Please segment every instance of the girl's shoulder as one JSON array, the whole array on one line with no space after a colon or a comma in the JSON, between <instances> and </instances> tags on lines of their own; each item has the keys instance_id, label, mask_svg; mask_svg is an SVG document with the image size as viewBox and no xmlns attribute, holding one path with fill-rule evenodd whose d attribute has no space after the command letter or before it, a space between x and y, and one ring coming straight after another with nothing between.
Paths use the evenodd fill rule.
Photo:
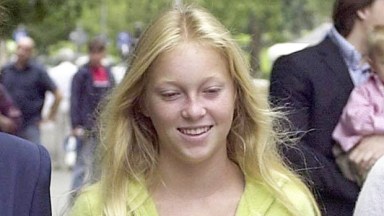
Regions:
<instances>
[{"instance_id":1,"label":"girl's shoulder","mask_svg":"<svg viewBox=\"0 0 384 216\"><path fill-rule=\"evenodd\" d=\"M242 202L239 207L244 208L244 213L238 215L289 215L285 207L281 202L277 201L277 195L262 182L255 179L250 178L246 178L246 185ZM295 206L299 211L305 213L302 215L314 215L314 208L308 195L298 184L288 178L281 176L277 175L275 178L278 187Z\"/></svg>"},{"instance_id":2,"label":"girl's shoulder","mask_svg":"<svg viewBox=\"0 0 384 216\"><path fill-rule=\"evenodd\" d=\"M103 210L104 206L103 193L103 189L100 183L96 183L84 188L76 199L74 204L70 212L70 216L97 216L102 215ZM157 215L156 208L154 203L150 197L146 187L143 183L131 181L128 185L127 197L126 204L129 209L131 213L126 215Z\"/></svg>"},{"instance_id":3,"label":"girl's shoulder","mask_svg":"<svg viewBox=\"0 0 384 216\"><path fill-rule=\"evenodd\" d=\"M82 216L101 215L102 208L101 195L101 191L100 184L96 183L96 184L91 185L83 189L75 200L74 204L70 211L70 215L73 216Z\"/></svg>"}]
</instances>

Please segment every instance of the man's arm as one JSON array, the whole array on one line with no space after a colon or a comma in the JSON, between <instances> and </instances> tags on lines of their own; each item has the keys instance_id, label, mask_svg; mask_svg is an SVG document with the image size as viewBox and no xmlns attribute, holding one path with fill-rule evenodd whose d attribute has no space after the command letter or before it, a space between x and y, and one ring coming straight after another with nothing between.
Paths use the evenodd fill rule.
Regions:
<instances>
[{"instance_id":1,"label":"man's arm","mask_svg":"<svg viewBox=\"0 0 384 216\"><path fill-rule=\"evenodd\" d=\"M50 108L48 116L48 120L54 121L59 107L61 101L63 97L61 91L57 88L52 92L54 97L54 101L51 107Z\"/></svg>"},{"instance_id":2,"label":"man's arm","mask_svg":"<svg viewBox=\"0 0 384 216\"><path fill-rule=\"evenodd\" d=\"M368 172L373 165L375 164L378 159L384 155L384 135L372 135L370 136L365 136L359 143L356 147L349 152L349 158L352 163L355 164L358 169L359 173L363 174Z\"/></svg>"},{"instance_id":3,"label":"man's arm","mask_svg":"<svg viewBox=\"0 0 384 216\"><path fill-rule=\"evenodd\" d=\"M83 94L85 93L83 88L84 86L84 81L81 72L81 68L74 76L71 83L71 87L70 108L70 113L72 130L72 134L78 137L82 137L84 134L84 124L82 115L83 113L82 108L83 110Z\"/></svg>"}]
</instances>

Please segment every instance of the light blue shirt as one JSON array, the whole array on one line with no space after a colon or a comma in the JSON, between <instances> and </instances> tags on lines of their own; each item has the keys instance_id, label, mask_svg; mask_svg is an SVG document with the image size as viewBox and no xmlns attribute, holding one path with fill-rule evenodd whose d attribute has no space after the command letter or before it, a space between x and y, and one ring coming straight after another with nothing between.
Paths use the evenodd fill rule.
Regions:
<instances>
[{"instance_id":1,"label":"light blue shirt","mask_svg":"<svg viewBox=\"0 0 384 216\"><path fill-rule=\"evenodd\" d=\"M342 56L347 66L352 80L355 86L360 85L360 84L365 82L369 78L370 72L370 65L366 62L364 63L362 54L350 43L342 36L338 33L336 29L333 27L328 34L332 41L338 46Z\"/></svg>"}]
</instances>

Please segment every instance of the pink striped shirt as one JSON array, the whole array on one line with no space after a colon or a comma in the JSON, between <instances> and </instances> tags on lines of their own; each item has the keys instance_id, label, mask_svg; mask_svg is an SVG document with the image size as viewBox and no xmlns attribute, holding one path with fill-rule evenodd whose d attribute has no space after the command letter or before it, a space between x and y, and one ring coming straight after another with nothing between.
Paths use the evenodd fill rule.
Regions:
<instances>
[{"instance_id":1,"label":"pink striped shirt","mask_svg":"<svg viewBox=\"0 0 384 216\"><path fill-rule=\"evenodd\" d=\"M332 135L334 139L339 143L344 151L348 151L358 144L364 136L375 134L384 134L384 84L374 73L365 83L359 86L355 87L350 96L337 125Z\"/></svg>"}]
</instances>

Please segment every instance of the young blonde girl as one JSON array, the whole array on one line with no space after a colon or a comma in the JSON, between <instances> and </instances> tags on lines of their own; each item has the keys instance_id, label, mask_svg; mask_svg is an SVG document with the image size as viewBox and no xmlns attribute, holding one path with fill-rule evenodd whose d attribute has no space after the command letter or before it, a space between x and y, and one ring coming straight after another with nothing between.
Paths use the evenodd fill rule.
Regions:
<instances>
[{"instance_id":1,"label":"young blonde girl","mask_svg":"<svg viewBox=\"0 0 384 216\"><path fill-rule=\"evenodd\" d=\"M283 141L274 129L274 120L277 115L268 108L266 96L257 91L250 75L250 68L239 47L234 41L227 29L208 12L198 7L187 6L169 10L153 22L143 34L137 46L127 74L112 94L101 116L100 123L102 170L101 177L97 183L84 190L77 199L72 210L72 215L172 215L171 212L181 215L221 215L219 210L229 208L226 215L320 215L312 194L301 180L283 164L277 150L277 145ZM200 151L190 151L185 147L185 143L174 143L183 150L173 149L173 153L167 154L167 148L173 140L164 141L163 132L168 125L158 125L158 118L166 120L167 116L153 116L158 112L172 116L178 115L178 111L157 110L165 104L179 103L182 97L180 119L185 122L201 111L202 118L209 114L224 113L219 108L231 110L222 117L232 120L227 133L214 135L218 139L224 139L224 154L211 151L205 146L208 156ZM197 146L201 144L192 141L211 136L220 125L213 124L202 131L195 129L179 129L179 135ZM220 99L224 106L215 109L216 113L210 113L207 107L214 106L218 96L229 89L233 89L233 94L229 92L230 97ZM236 204L234 208L219 204L204 194L204 189L215 192L211 195L217 197L224 203L231 203L234 198ZM185 75L183 70L193 71L193 66L205 68L204 72L198 71ZM187 179L190 184L178 189L179 178ZM194 81L207 76L201 88L195 86ZM179 173L174 173L169 167L184 167ZM210 158L218 155L219 162L212 164ZM212 183L206 175L218 177L216 182ZM177 76L167 81L169 74L175 71ZM158 108L153 103L153 98L163 98L157 102ZM214 166L210 173L204 172L208 166ZM216 77L223 78L227 82L216 81ZM188 135L192 133L203 133L195 137ZM211 190L221 185L229 185L216 190ZM195 199L189 199L190 194L196 195ZM178 163L168 162L170 157ZM232 193L236 196L219 196ZM189 65L199 60L201 64ZM157 86L165 79L164 85ZM175 61L184 57L185 61ZM213 78L204 74L214 74ZM184 150L192 154L182 154ZM207 56L206 62L201 56ZM166 202L173 199L174 203ZM198 188L198 192L191 190ZM217 68L222 69L216 73Z\"/></svg>"}]
</instances>

